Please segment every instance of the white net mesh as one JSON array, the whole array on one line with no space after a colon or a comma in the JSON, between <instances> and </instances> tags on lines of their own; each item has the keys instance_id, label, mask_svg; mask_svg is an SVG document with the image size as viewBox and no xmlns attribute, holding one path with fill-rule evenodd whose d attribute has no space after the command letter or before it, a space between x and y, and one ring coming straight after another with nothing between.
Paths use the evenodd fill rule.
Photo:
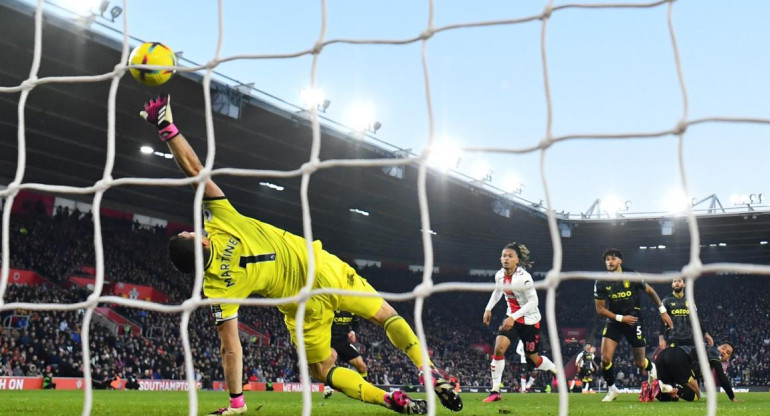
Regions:
<instances>
[{"instance_id":1,"label":"white net mesh","mask_svg":"<svg viewBox=\"0 0 770 416\"><path fill-rule=\"evenodd\" d=\"M416 331L421 342L423 359L429 357L422 317L424 300L435 292L452 291L491 292L494 284L453 283L433 284L434 259L428 201L426 192L427 162L430 146L415 158L368 160L319 160L321 133L317 109L311 107L312 143L310 157L300 169L289 171L273 171L229 168L213 169L216 150L216 142L212 113L211 85L213 70L223 62L242 59L282 59L313 55L310 82L314 87L318 60L326 47L335 44L390 44L397 45L421 42L425 92L429 124L429 145L434 139L434 123L430 73L427 55L430 39L445 32L475 27L512 25L541 20L541 51L547 119L542 140L537 145L519 148L464 148L465 152L518 153L540 152L542 181L545 189L548 223L554 252L553 267L535 287L547 291L546 306L550 345L556 365L562 369L564 364L558 336L555 312L556 290L561 281L572 279L611 280L607 273L562 272L562 246L556 219L552 210L545 164L547 151L558 142L583 139L600 139L615 140L677 135L679 142L679 169L685 194L688 188L682 149L685 132L690 126L707 123L746 123L769 124L770 120L744 117L716 117L688 119L688 97L677 42L673 16L675 1L660 1L647 3L570 4L555 6L551 0L541 13L523 18L473 22L434 27L434 1L429 1L429 18L423 31L406 39L326 39L326 1L321 1L321 30L315 43L306 50L270 55L251 55L221 56L223 23L223 1L218 1L219 33L216 54L208 64L198 67L177 67L178 72L206 71L203 80L208 151L203 170L198 177L184 179L112 178L115 150L116 93L121 76L128 70L129 37L124 33L122 54L113 71L96 76L38 78L42 50L43 0L38 0L35 16L35 40L34 59L27 79L18 86L0 88L0 93L20 93L18 108L18 164L15 178L0 195L6 197L2 220L2 277L0 281L0 310L19 308L31 310L71 310L86 308L82 326L82 348L85 389L84 416L92 411L91 364L89 346L89 326L98 303L110 303L161 312L182 314L180 331L184 349L190 416L199 413L188 327L191 315L197 308L215 303L239 303L243 305L273 305L301 301L296 317L301 323L305 313L305 301L314 293L346 293L338 290L311 290L315 268L313 256L309 256L309 278L306 286L295 297L283 299L203 300L200 295L202 284L202 258L199 252L196 259L197 271L191 297L180 305L169 305L102 295L104 280L104 259L99 208L105 191L117 185L179 186L197 183L195 205L201 206L205 181L213 177L227 175L281 178L301 176L301 196L304 232L308 250L312 251L313 236L308 197L309 180L315 171L337 167L380 167L415 163L419 165L418 188L425 262L422 283L409 293L380 293L387 300L415 300ZM668 7L668 27L683 104L680 120L668 130L609 134L570 134L555 137L552 133L552 106L547 59L548 23L553 14L570 9L643 9ZM9 277L9 236L11 207L20 190L36 190L55 193L94 194L93 210L96 281L93 291L86 301L74 304L7 303L3 300ZM107 158L102 179L88 187L57 186L24 182L26 153L25 136L25 106L30 92L38 85L50 83L75 83L96 82L111 80L108 102L108 127ZM699 231L692 209L688 208L687 215L691 239L690 260L680 273L643 274L629 279L665 283L677 276L687 280L686 294L695 311L693 293L695 280L704 273L715 272L770 274L770 266L724 263L703 265L700 260ZM311 393L302 331L298 327L297 336L303 394L303 416L311 413ZM690 314L702 372L709 373L698 315ZM716 413L715 383L707 376L708 415ZM567 389L559 388L559 415L567 415L569 410ZM123 27L129 28L131 11L128 2L123 0ZM201 236L201 210L195 210L195 235ZM435 414L436 404L432 390L428 388L429 414ZM568 385L561 371L558 376L559 386Z\"/></svg>"}]
</instances>

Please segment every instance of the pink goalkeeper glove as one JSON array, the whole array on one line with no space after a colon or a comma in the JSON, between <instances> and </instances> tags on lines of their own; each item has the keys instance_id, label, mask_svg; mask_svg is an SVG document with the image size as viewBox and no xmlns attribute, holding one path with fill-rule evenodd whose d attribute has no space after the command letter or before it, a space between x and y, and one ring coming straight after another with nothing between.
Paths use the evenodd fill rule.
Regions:
<instances>
[{"instance_id":1,"label":"pink goalkeeper glove","mask_svg":"<svg viewBox=\"0 0 770 416\"><path fill-rule=\"evenodd\" d=\"M161 140L165 142L175 137L180 134L178 129L173 122L173 120L170 103L170 95L166 94L161 95L144 103L144 110L140 112L140 116L149 123L157 127L159 134Z\"/></svg>"}]
</instances>

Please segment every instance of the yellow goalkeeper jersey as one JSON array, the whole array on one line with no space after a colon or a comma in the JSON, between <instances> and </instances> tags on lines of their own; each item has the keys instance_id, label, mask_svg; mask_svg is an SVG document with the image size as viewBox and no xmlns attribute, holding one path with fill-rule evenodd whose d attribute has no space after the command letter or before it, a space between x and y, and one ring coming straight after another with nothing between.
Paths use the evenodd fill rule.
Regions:
<instances>
[{"instance_id":1,"label":"yellow goalkeeper jersey","mask_svg":"<svg viewBox=\"0 0 770 416\"><path fill-rule=\"evenodd\" d=\"M205 296L209 298L233 298L242 299L254 294L269 298L282 298L296 295L305 284L307 275L307 248L305 239L268 224L240 214L225 197L204 200L203 208L204 226L211 244L211 255L205 267L203 290ZM218 322L237 317L238 304L212 305L212 312ZM296 310L296 304L278 306L283 313L291 313ZM314 241L313 246L317 258L322 249L320 241Z\"/></svg>"}]
</instances>

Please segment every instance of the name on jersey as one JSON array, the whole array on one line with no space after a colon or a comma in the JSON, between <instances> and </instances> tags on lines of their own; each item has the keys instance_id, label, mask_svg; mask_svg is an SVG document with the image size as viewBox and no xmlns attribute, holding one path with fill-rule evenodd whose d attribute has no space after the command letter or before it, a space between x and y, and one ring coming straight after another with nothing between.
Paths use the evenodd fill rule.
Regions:
<instances>
[{"instance_id":1,"label":"name on jersey","mask_svg":"<svg viewBox=\"0 0 770 416\"><path fill-rule=\"evenodd\" d=\"M230 277L230 272L231 262L234 250L240 242L234 238L230 238L227 243L225 248L223 251L221 258L220 270L223 271L221 275L223 277Z\"/></svg>"},{"instance_id":2,"label":"name on jersey","mask_svg":"<svg viewBox=\"0 0 770 416\"><path fill-rule=\"evenodd\" d=\"M669 313L672 315L689 315L690 313L689 309L674 309L669 311Z\"/></svg>"},{"instance_id":3,"label":"name on jersey","mask_svg":"<svg viewBox=\"0 0 770 416\"><path fill-rule=\"evenodd\" d=\"M610 299L620 299L627 298L632 296L632 292L633 291L630 290L622 292L617 292L610 295Z\"/></svg>"}]
</instances>

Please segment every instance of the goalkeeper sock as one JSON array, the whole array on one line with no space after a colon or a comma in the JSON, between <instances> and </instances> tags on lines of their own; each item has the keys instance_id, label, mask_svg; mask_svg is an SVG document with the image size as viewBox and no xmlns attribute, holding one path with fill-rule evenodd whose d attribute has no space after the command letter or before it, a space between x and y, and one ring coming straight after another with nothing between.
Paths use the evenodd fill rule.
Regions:
<instances>
[{"instance_id":1,"label":"goalkeeper sock","mask_svg":"<svg viewBox=\"0 0 770 416\"><path fill-rule=\"evenodd\" d=\"M416 335L402 316L394 315L386 320L383 326L391 343L405 353L418 368L422 370L423 363L422 355L420 349L420 343ZM433 367L433 363L429 361L428 363L430 367Z\"/></svg>"},{"instance_id":2,"label":"goalkeeper sock","mask_svg":"<svg viewBox=\"0 0 770 416\"><path fill-rule=\"evenodd\" d=\"M242 392L238 394L230 394L230 407L233 408L240 408L244 406L245 406L245 400Z\"/></svg>"},{"instance_id":3,"label":"goalkeeper sock","mask_svg":"<svg viewBox=\"0 0 770 416\"><path fill-rule=\"evenodd\" d=\"M645 359L645 365L644 370L649 371L653 368L653 363L646 358Z\"/></svg>"},{"instance_id":4,"label":"goalkeeper sock","mask_svg":"<svg viewBox=\"0 0 770 416\"><path fill-rule=\"evenodd\" d=\"M497 392L499 391L500 386L503 374L505 367L505 361L504 356L493 356L493 358L490 366L492 381L492 391Z\"/></svg>"},{"instance_id":5,"label":"goalkeeper sock","mask_svg":"<svg viewBox=\"0 0 770 416\"><path fill-rule=\"evenodd\" d=\"M326 383L335 389L343 393L349 397L368 403L373 403L383 405L384 401L385 391L378 388L366 381L356 372L343 367L333 367L329 372L326 379Z\"/></svg>"}]
</instances>

